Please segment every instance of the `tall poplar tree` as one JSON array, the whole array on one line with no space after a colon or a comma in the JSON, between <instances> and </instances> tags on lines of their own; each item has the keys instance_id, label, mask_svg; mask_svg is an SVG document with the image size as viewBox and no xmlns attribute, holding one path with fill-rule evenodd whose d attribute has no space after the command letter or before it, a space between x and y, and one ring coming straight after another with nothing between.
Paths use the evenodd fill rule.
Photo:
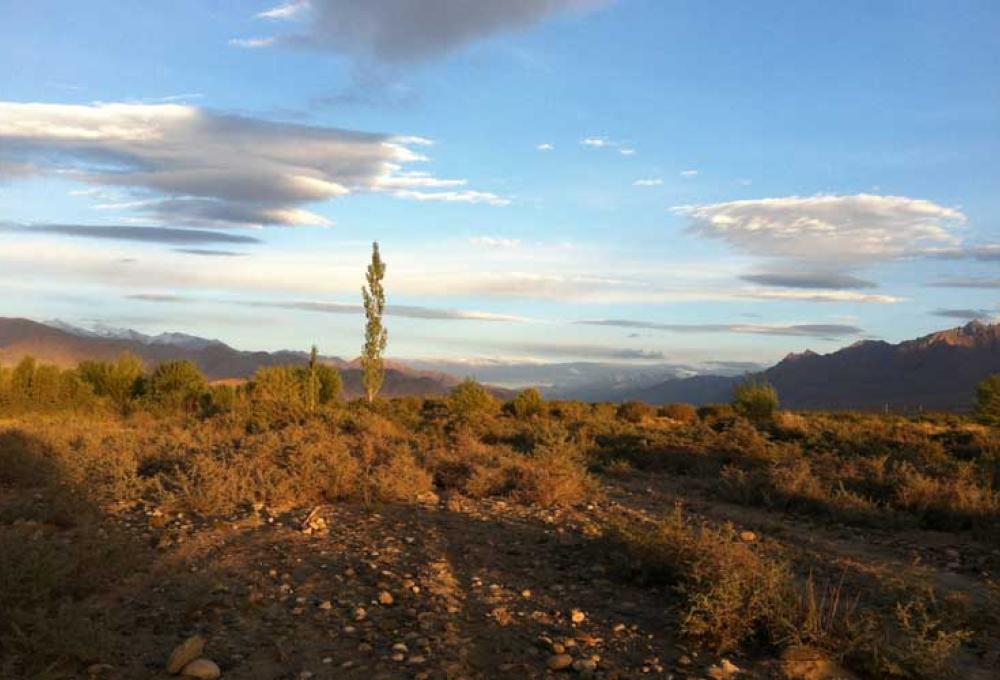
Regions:
<instances>
[{"instance_id":1,"label":"tall poplar tree","mask_svg":"<svg viewBox=\"0 0 1000 680\"><path fill-rule=\"evenodd\" d=\"M384 382L385 377L384 354L387 343L387 332L382 322L385 306L385 295L382 282L386 267L380 256L378 243L374 242L371 262L368 267L366 275L367 285L362 287L362 295L366 318L365 339L361 359L363 374L363 382L368 403L373 402Z\"/></svg>"}]
</instances>

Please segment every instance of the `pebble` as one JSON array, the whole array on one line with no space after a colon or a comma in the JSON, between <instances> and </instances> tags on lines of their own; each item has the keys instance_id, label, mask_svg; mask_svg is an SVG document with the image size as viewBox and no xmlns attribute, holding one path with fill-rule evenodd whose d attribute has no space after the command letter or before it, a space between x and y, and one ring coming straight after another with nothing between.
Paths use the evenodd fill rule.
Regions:
<instances>
[{"instance_id":1,"label":"pebble","mask_svg":"<svg viewBox=\"0 0 1000 680\"><path fill-rule=\"evenodd\" d=\"M185 665L181 672L183 676L200 680L216 680L221 677L221 672L217 664L210 660L205 658L198 658Z\"/></svg>"},{"instance_id":2,"label":"pebble","mask_svg":"<svg viewBox=\"0 0 1000 680\"><path fill-rule=\"evenodd\" d=\"M195 635L188 638L174 649L170 656L166 665L166 669L168 673L175 675L179 673L191 662L200 657L204 649L206 641L201 635Z\"/></svg>"},{"instance_id":3,"label":"pebble","mask_svg":"<svg viewBox=\"0 0 1000 680\"><path fill-rule=\"evenodd\" d=\"M379 593L378 600L379 604L386 606L391 606L394 602L394 598L391 593L387 591L383 591Z\"/></svg>"},{"instance_id":4,"label":"pebble","mask_svg":"<svg viewBox=\"0 0 1000 680\"><path fill-rule=\"evenodd\" d=\"M578 624L583 623L586 619L586 614L582 610L578 609L573 609L571 612L571 619L573 623Z\"/></svg>"},{"instance_id":5,"label":"pebble","mask_svg":"<svg viewBox=\"0 0 1000 680\"><path fill-rule=\"evenodd\" d=\"M547 662L547 667L551 670L562 670L570 667L573 663L573 658L568 654L562 653L564 654L556 654L550 657Z\"/></svg>"},{"instance_id":6,"label":"pebble","mask_svg":"<svg viewBox=\"0 0 1000 680\"><path fill-rule=\"evenodd\" d=\"M744 542L751 543L756 541L758 537L754 532L750 531L742 531L739 535L740 540Z\"/></svg>"}]
</instances>

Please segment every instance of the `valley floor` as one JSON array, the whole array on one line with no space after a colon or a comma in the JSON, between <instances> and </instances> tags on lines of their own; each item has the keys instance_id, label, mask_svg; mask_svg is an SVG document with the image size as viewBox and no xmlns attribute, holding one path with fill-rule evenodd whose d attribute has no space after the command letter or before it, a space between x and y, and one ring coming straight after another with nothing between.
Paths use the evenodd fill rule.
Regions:
<instances>
[{"instance_id":1,"label":"valley floor","mask_svg":"<svg viewBox=\"0 0 1000 680\"><path fill-rule=\"evenodd\" d=\"M848 530L717 501L688 481L665 474L635 473L607 481L605 497L577 508L548 510L499 500L473 500L457 495L413 505L340 504L297 508L272 515L266 507L219 517L168 516L142 502L109 508L103 526L86 529L124 542L134 561L127 574L78 605L87 619L100 619L111 637L106 653L88 667L94 678L170 678L163 669L170 650L193 633L208 639L205 655L219 664L225 678L252 680L310 678L536 678L552 676L549 664L566 663L570 674L592 675L581 662L593 661L598 677L731 677L750 678L783 677L795 664L759 653L718 655L686 647L674 634L677 623L670 589L640 586L621 579L598 529L610 516L658 517L681 501L693 515L719 522L729 521L788 552L796 564L822 581L844 579L851 589L930 585L964 599L974 616L995 626L1000 549L959 535L917 531ZM995 678L1000 664L1000 642L993 633L962 655L961 678ZM19 526L73 543L79 530L21 521ZM35 505L48 502L43 489L3 493L3 510L23 502L27 492Z\"/></svg>"}]
</instances>

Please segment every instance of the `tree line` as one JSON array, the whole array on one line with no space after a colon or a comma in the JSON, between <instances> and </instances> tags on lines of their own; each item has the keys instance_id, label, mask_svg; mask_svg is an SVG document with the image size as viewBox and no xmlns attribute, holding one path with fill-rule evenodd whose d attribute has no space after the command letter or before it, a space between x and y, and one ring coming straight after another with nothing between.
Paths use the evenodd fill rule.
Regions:
<instances>
[{"instance_id":1,"label":"tree line","mask_svg":"<svg viewBox=\"0 0 1000 680\"><path fill-rule=\"evenodd\" d=\"M104 404L125 415L141 408L151 411L211 415L243 409L249 412L265 411L267 415L293 417L315 412L337 402L342 394L342 379L339 370L320 361L318 349L314 344L307 364L259 368L249 380L241 384L210 384L198 366L187 360L163 362L148 372L140 356L126 352L113 361L87 360L71 370L40 363L29 355L13 366L0 366L0 412L94 408ZM384 279L386 267L375 242L362 296L366 316L365 337L361 358L365 391L368 402L374 401L385 381L384 357L388 336L382 320L385 309Z\"/></svg>"}]
</instances>

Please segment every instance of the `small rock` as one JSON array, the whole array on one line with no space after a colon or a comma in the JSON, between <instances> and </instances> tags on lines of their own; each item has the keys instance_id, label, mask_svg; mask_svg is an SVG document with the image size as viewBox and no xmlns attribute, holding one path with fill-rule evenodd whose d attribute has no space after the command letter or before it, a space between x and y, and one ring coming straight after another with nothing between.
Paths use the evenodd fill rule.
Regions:
<instances>
[{"instance_id":1,"label":"small rock","mask_svg":"<svg viewBox=\"0 0 1000 680\"><path fill-rule=\"evenodd\" d=\"M562 653L564 654L556 654L550 657L547 662L547 667L551 670L562 670L571 667L573 663L573 658L568 654Z\"/></svg>"},{"instance_id":2,"label":"small rock","mask_svg":"<svg viewBox=\"0 0 1000 680\"><path fill-rule=\"evenodd\" d=\"M185 665L180 673L185 677L193 678L197 680L216 680L221 677L221 672L218 666L211 660L204 658L198 658Z\"/></svg>"},{"instance_id":3,"label":"small rock","mask_svg":"<svg viewBox=\"0 0 1000 680\"><path fill-rule=\"evenodd\" d=\"M391 606L394 602L394 598L392 594L387 591L382 591L379 593L378 600L379 604L386 606Z\"/></svg>"},{"instance_id":4,"label":"small rock","mask_svg":"<svg viewBox=\"0 0 1000 680\"><path fill-rule=\"evenodd\" d=\"M206 641L201 635L194 635L186 640L174 649L169 658L166 667L167 672L175 675L179 673L191 662L200 657L204 649Z\"/></svg>"},{"instance_id":5,"label":"small rock","mask_svg":"<svg viewBox=\"0 0 1000 680\"><path fill-rule=\"evenodd\" d=\"M571 619L574 624L578 624L583 623L586 619L586 614L582 610L578 609L573 609L571 612Z\"/></svg>"},{"instance_id":6,"label":"small rock","mask_svg":"<svg viewBox=\"0 0 1000 680\"><path fill-rule=\"evenodd\" d=\"M727 659L722 659L718 665L709 667L707 674L714 680L730 680L740 673L741 669Z\"/></svg>"},{"instance_id":7,"label":"small rock","mask_svg":"<svg viewBox=\"0 0 1000 680\"><path fill-rule=\"evenodd\" d=\"M327 600L322 602L318 606L319 609L324 611L333 609L332 601Z\"/></svg>"},{"instance_id":8,"label":"small rock","mask_svg":"<svg viewBox=\"0 0 1000 680\"><path fill-rule=\"evenodd\" d=\"M742 531L739 535L740 540L744 542L751 543L756 541L758 537L754 532L750 531Z\"/></svg>"}]
</instances>

